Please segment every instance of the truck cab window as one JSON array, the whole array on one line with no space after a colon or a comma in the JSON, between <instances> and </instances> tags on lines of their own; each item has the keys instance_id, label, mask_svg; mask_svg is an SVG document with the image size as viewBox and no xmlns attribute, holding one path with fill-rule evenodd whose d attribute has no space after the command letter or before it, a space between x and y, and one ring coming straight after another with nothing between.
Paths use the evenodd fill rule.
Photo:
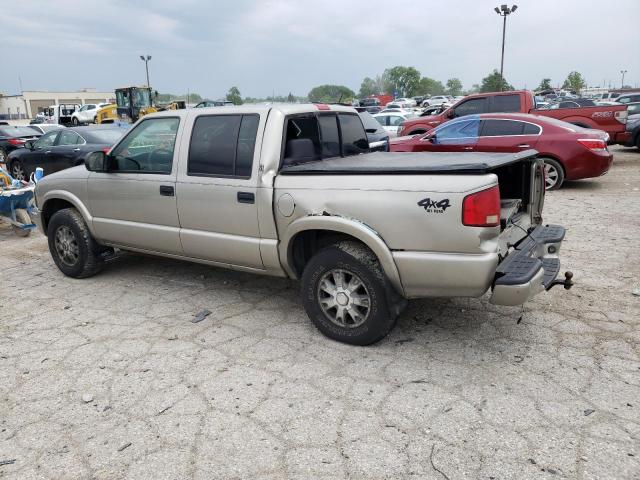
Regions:
<instances>
[{"instance_id":1,"label":"truck cab window","mask_svg":"<svg viewBox=\"0 0 640 480\"><path fill-rule=\"evenodd\" d=\"M197 176L250 177L252 168L255 143L259 119L259 115L204 115L198 117L194 124L190 145L187 171L188 175Z\"/></svg>"},{"instance_id":2,"label":"truck cab window","mask_svg":"<svg viewBox=\"0 0 640 480\"><path fill-rule=\"evenodd\" d=\"M474 114L486 113L488 100L487 98L474 98L466 101L460 104L455 108L454 113L454 117L459 117Z\"/></svg>"},{"instance_id":3,"label":"truck cab window","mask_svg":"<svg viewBox=\"0 0 640 480\"><path fill-rule=\"evenodd\" d=\"M144 120L135 127L112 151L110 155L111 159L110 171L132 173L152 173L169 174L172 169L175 141L180 118L168 117L160 117Z\"/></svg>"},{"instance_id":4,"label":"truck cab window","mask_svg":"<svg viewBox=\"0 0 640 480\"><path fill-rule=\"evenodd\" d=\"M331 114L329 115L323 115L319 116L318 121L320 126L322 147L322 154L323 158L340 156L340 140L339 136L337 118L335 114Z\"/></svg>"},{"instance_id":5,"label":"truck cab window","mask_svg":"<svg viewBox=\"0 0 640 480\"><path fill-rule=\"evenodd\" d=\"M285 143L285 148L283 165L289 165L317 160L321 158L322 147L320 141L318 119L314 116L306 116L304 117L294 117L287 120Z\"/></svg>"},{"instance_id":6,"label":"truck cab window","mask_svg":"<svg viewBox=\"0 0 640 480\"><path fill-rule=\"evenodd\" d=\"M520 95L516 94L514 95L497 95L492 97L492 101L488 112L521 112L520 99Z\"/></svg>"}]
</instances>

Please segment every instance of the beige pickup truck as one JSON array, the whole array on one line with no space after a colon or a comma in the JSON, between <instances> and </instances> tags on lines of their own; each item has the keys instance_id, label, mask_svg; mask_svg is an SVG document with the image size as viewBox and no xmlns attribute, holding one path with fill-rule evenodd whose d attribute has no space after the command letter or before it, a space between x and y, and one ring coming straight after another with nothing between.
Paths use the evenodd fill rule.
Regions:
<instances>
[{"instance_id":1,"label":"beige pickup truck","mask_svg":"<svg viewBox=\"0 0 640 480\"><path fill-rule=\"evenodd\" d=\"M513 154L447 154L370 152L362 122L354 110L344 106L287 104L195 109L159 113L143 117L108 153L96 152L83 165L47 176L36 187L39 226L48 238L51 255L62 273L78 279L96 274L116 248L256 273L299 279L302 285L302 301L311 320L325 334L340 341L361 345L374 343L388 334L407 299L423 297L480 297L490 290L493 304L517 305L558 283L570 288L570 277L557 281L560 265L558 255L565 231L562 227L542 224L544 172L534 150Z\"/></svg>"}]
</instances>

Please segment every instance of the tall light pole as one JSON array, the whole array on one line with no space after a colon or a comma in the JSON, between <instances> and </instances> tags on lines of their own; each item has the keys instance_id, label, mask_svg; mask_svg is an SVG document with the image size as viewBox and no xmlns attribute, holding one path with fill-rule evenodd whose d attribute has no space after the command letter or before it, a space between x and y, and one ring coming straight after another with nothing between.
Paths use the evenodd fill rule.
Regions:
<instances>
[{"instance_id":1,"label":"tall light pole","mask_svg":"<svg viewBox=\"0 0 640 480\"><path fill-rule=\"evenodd\" d=\"M621 70L620 72L622 76L621 85L621 89L624 88L624 77L627 72L627 70Z\"/></svg>"},{"instance_id":2,"label":"tall light pole","mask_svg":"<svg viewBox=\"0 0 640 480\"><path fill-rule=\"evenodd\" d=\"M148 63L151 59L152 57L149 55L143 56L145 55L140 55L140 59L145 62L146 73L147 83L147 87L150 87L149 76Z\"/></svg>"},{"instance_id":3,"label":"tall light pole","mask_svg":"<svg viewBox=\"0 0 640 480\"><path fill-rule=\"evenodd\" d=\"M504 83L503 69L504 61L505 40L506 26L506 17L517 10L518 6L514 4L510 9L506 4L503 4L499 7L495 7L494 10L497 14L503 17L503 23L502 46L501 63L500 74L502 82L501 83L501 91Z\"/></svg>"}]
</instances>

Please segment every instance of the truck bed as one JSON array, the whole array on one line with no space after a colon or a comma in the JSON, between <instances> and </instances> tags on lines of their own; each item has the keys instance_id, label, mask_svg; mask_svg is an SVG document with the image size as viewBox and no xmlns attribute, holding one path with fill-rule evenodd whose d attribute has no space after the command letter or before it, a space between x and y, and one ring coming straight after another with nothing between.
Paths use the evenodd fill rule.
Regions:
<instances>
[{"instance_id":1,"label":"truck bed","mask_svg":"<svg viewBox=\"0 0 640 480\"><path fill-rule=\"evenodd\" d=\"M404 152L376 152L346 157L340 157L285 166L280 169L280 175L337 175L418 174L430 175L435 174L447 174L476 175L489 173L499 168L520 162L524 160L534 158L538 153L534 148L516 153L488 153L470 152L466 153L450 152L435 153L431 152L410 153Z\"/></svg>"}]
</instances>

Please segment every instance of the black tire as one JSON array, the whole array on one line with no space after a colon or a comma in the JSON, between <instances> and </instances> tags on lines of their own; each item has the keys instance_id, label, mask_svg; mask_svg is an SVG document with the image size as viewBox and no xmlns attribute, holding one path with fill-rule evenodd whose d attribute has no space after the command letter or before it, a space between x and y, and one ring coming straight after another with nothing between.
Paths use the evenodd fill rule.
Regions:
<instances>
[{"instance_id":1,"label":"black tire","mask_svg":"<svg viewBox=\"0 0 640 480\"><path fill-rule=\"evenodd\" d=\"M324 248L314 255L305 267L302 277L302 301L307 314L316 327L326 336L341 342L361 346L373 344L386 336L395 324L396 316L389 307L388 298L390 287L377 258L370 250L358 242L344 241ZM346 280L355 278L361 282L361 288L366 294L368 306L361 325L354 322L351 326L341 326L329 317L330 313L325 313L321 304L321 282L334 272L343 272ZM350 294L348 304L352 303Z\"/></svg>"},{"instance_id":2,"label":"black tire","mask_svg":"<svg viewBox=\"0 0 640 480\"><path fill-rule=\"evenodd\" d=\"M80 123L77 117L73 117L71 122L73 125L74 126L79 126Z\"/></svg>"},{"instance_id":3,"label":"black tire","mask_svg":"<svg viewBox=\"0 0 640 480\"><path fill-rule=\"evenodd\" d=\"M100 254L103 249L94 239L80 213L75 208L68 208L57 211L51 218L48 225L47 232L49 249L53 259L57 266L65 275L75 278L85 278L97 274L103 267L104 261ZM56 236L63 232L69 235L72 240L65 243L71 244L75 241L77 257L74 261L62 256L58 249L61 246L56 244Z\"/></svg>"},{"instance_id":4,"label":"black tire","mask_svg":"<svg viewBox=\"0 0 640 480\"><path fill-rule=\"evenodd\" d=\"M409 133L408 135L413 135L422 134L426 133L426 131L421 129L417 129L419 130L415 130Z\"/></svg>"},{"instance_id":5,"label":"black tire","mask_svg":"<svg viewBox=\"0 0 640 480\"><path fill-rule=\"evenodd\" d=\"M28 181L27 174L22 163L18 160L12 160L10 167L10 174L14 179Z\"/></svg>"},{"instance_id":6,"label":"black tire","mask_svg":"<svg viewBox=\"0 0 640 480\"><path fill-rule=\"evenodd\" d=\"M562 185L564 181L565 175L563 167L559 162L553 159L549 158L544 158L545 168L545 176L549 175L550 172L554 172L554 177L555 181L552 185L550 181L551 176L546 179L545 186L546 190L555 190L559 189Z\"/></svg>"}]
</instances>

